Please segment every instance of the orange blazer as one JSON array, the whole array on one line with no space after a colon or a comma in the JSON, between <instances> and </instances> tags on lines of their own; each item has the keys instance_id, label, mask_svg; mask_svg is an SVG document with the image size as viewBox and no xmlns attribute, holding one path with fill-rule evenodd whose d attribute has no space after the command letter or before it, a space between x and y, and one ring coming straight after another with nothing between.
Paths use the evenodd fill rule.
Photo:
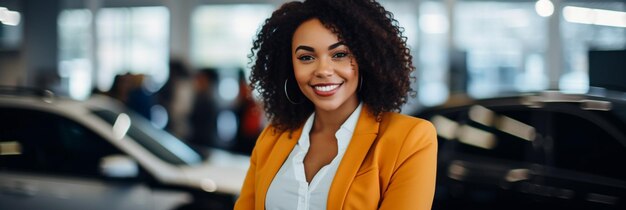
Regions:
<instances>
[{"instance_id":1,"label":"orange blazer","mask_svg":"<svg viewBox=\"0 0 626 210\"><path fill-rule=\"evenodd\" d=\"M415 209L425 210L431 209L435 187L437 146L435 129L430 122L420 119L396 113L382 113L382 119L379 123L364 105L350 143L340 164L330 187L327 202L327 209L333 210L338 209L354 210L387 209L392 210ZM236 210L265 209L266 193L273 179L285 161L297 142L302 130L302 126L290 135L288 131L278 133L272 126L268 126L260 135L251 156L251 163L239 197L235 205Z\"/></svg>"}]
</instances>

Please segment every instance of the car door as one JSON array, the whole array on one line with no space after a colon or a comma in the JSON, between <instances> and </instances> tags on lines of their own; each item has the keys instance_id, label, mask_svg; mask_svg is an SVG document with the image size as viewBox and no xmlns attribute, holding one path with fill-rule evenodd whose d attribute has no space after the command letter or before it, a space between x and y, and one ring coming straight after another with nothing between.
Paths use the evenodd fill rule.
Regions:
<instances>
[{"instance_id":1,"label":"car door","mask_svg":"<svg viewBox=\"0 0 626 210\"><path fill-rule=\"evenodd\" d=\"M567 205L558 205L571 209L626 209L626 172L623 168L626 158L626 142L624 130L624 123L610 114L613 110L584 110L572 104L553 105L550 111L550 118L549 137L553 142L549 145L550 159L546 168L546 182L554 189L565 189L571 193L565 197L558 197L556 193L547 200L550 204L567 203Z\"/></svg>"},{"instance_id":2,"label":"car door","mask_svg":"<svg viewBox=\"0 0 626 210\"><path fill-rule=\"evenodd\" d=\"M0 155L0 209L151 209L151 195L150 188L134 180L119 180L107 179L101 175L99 167L101 159L106 156L123 153L108 142L85 127L69 119L58 115L40 111L17 108L0 108Z\"/></svg>"},{"instance_id":3,"label":"car door","mask_svg":"<svg viewBox=\"0 0 626 210\"><path fill-rule=\"evenodd\" d=\"M528 199L519 190L521 182L534 182L527 179L534 163L541 160L541 154L536 152L536 139L544 129L537 126L542 126L543 116L534 114L528 107L521 105L472 105L470 106L437 111L426 116L437 126L439 142L439 163L436 200L434 206L440 209L450 209L469 208L482 209L497 208L512 208Z\"/></svg>"}]
</instances>

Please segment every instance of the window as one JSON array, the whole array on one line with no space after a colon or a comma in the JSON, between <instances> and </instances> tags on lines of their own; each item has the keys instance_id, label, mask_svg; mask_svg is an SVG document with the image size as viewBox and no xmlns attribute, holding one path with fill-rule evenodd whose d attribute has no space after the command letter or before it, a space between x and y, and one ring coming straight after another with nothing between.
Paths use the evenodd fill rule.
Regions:
<instances>
[{"instance_id":1,"label":"window","mask_svg":"<svg viewBox=\"0 0 626 210\"><path fill-rule=\"evenodd\" d=\"M246 67L249 61L247 57L252 46L252 41L263 21L270 16L272 11L275 9L273 5L259 4L238 4L236 5L210 5L198 7L192 14L192 40L191 49L192 61L195 66L203 67L238 68Z\"/></svg>"},{"instance_id":2,"label":"window","mask_svg":"<svg viewBox=\"0 0 626 210\"><path fill-rule=\"evenodd\" d=\"M458 153L467 154L489 158L493 158L514 161L543 161L544 158L538 156L537 152L534 148L536 141L543 137L540 133L542 130L544 114L531 111L522 106L510 106L489 108L478 105L473 106L448 109L435 109L435 111L427 111L424 115L418 117L425 117L431 121L437 129L441 153Z\"/></svg>"},{"instance_id":3,"label":"window","mask_svg":"<svg viewBox=\"0 0 626 210\"><path fill-rule=\"evenodd\" d=\"M169 45L169 12L167 8L163 7L134 7L132 8L106 8L99 10L96 19L98 71L97 78L97 86L100 90L105 91L109 89L112 84L115 75L128 73L149 75L149 79L145 85L146 89L152 92L156 91L164 84L168 77Z\"/></svg>"},{"instance_id":4,"label":"window","mask_svg":"<svg viewBox=\"0 0 626 210\"><path fill-rule=\"evenodd\" d=\"M565 1L562 18L560 18L561 24L562 51L564 56L564 63L562 75L559 84L560 89L570 92L586 92L589 87L589 70L588 50L622 50L626 49L626 2L617 1ZM617 17L604 14L612 14L621 12L622 17Z\"/></svg>"},{"instance_id":5,"label":"window","mask_svg":"<svg viewBox=\"0 0 626 210\"><path fill-rule=\"evenodd\" d=\"M448 35L450 34L449 21L449 17L444 3L440 1L423 1L419 7L419 21L420 37L419 48L411 53L418 60L414 64L419 72L416 74L419 86L413 89L418 90L418 98L420 103L426 106L435 106L443 103L448 99L449 91L447 80L448 64L449 60L448 56L449 48Z\"/></svg>"},{"instance_id":6,"label":"window","mask_svg":"<svg viewBox=\"0 0 626 210\"><path fill-rule=\"evenodd\" d=\"M112 85L115 75L128 73L135 74L143 74L148 76L144 86L148 91L154 92L164 84L168 77L169 45L169 11L164 7L134 7L132 8L108 8L100 9L94 16L89 9L69 9L61 11L57 22L59 31L59 75L63 83L68 85L67 89L69 94L72 98L82 100L89 97L94 86L103 91L108 91Z\"/></svg>"},{"instance_id":7,"label":"window","mask_svg":"<svg viewBox=\"0 0 626 210\"><path fill-rule=\"evenodd\" d=\"M194 165L201 164L202 160L202 156L180 140L168 133L153 126L151 123L136 116L136 114L129 113L129 118L130 126L126 134L146 149L159 158L169 163L176 165ZM116 113L106 110L94 110L93 113L114 127L120 115Z\"/></svg>"},{"instance_id":8,"label":"window","mask_svg":"<svg viewBox=\"0 0 626 210\"><path fill-rule=\"evenodd\" d=\"M547 37L548 19L537 15L535 11L535 2L496 2L462 1L455 6L454 29L453 37L458 49L467 53L468 89L467 91L471 97L481 98L493 96L502 92L542 90L548 88L548 82L544 59L547 49Z\"/></svg>"},{"instance_id":9,"label":"window","mask_svg":"<svg viewBox=\"0 0 626 210\"><path fill-rule=\"evenodd\" d=\"M461 126L458 138L459 143L455 150L464 153L494 158L517 161L526 161L530 160L533 153L533 142L537 135L537 129L533 126L537 120L537 116L519 107L508 107L504 110L482 108L478 110L475 106L470 108L468 115L469 120L466 125Z\"/></svg>"},{"instance_id":10,"label":"window","mask_svg":"<svg viewBox=\"0 0 626 210\"><path fill-rule=\"evenodd\" d=\"M61 12L58 19L59 37L59 75L63 82L67 82L69 93L72 98L82 100L88 97L92 88L93 63L91 58L93 49L91 32L92 26L92 15L90 11L86 9L76 9L74 10L65 10Z\"/></svg>"}]
</instances>

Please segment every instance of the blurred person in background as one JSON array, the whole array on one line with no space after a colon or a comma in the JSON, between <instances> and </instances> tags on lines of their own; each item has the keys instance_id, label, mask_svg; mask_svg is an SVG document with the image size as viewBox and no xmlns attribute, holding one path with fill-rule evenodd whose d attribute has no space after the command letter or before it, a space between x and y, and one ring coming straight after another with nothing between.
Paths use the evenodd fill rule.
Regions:
<instances>
[{"instance_id":1,"label":"blurred person in background","mask_svg":"<svg viewBox=\"0 0 626 210\"><path fill-rule=\"evenodd\" d=\"M180 60L172 59L169 63L169 77L164 85L156 94L157 102L167 111L167 122L164 129L168 131L180 139L186 139L190 134L188 122L188 118L192 108L194 93L194 86L189 68Z\"/></svg>"},{"instance_id":2,"label":"blurred person in background","mask_svg":"<svg viewBox=\"0 0 626 210\"><path fill-rule=\"evenodd\" d=\"M213 147L217 146L217 123L218 105L215 97L216 85L220 79L216 69L212 68L202 68L194 75L194 87L195 95L192 109L189 120L191 131L188 139L192 145L200 147Z\"/></svg>"},{"instance_id":3,"label":"blurred person in background","mask_svg":"<svg viewBox=\"0 0 626 210\"><path fill-rule=\"evenodd\" d=\"M126 103L128 107L147 119L152 121L152 114L151 109L156 103L153 93L147 90L144 85L146 81L146 75L142 74L128 75L130 84L130 89L128 93L128 97Z\"/></svg>"},{"instance_id":4,"label":"blurred person in background","mask_svg":"<svg viewBox=\"0 0 626 210\"><path fill-rule=\"evenodd\" d=\"M151 119L151 110L152 106L156 103L154 98L152 94L147 91L143 86L143 83L145 79L145 75L141 74L130 74L129 73L122 75L116 75L110 90L105 94L118 100L124 104L130 109L136 112L147 119Z\"/></svg>"},{"instance_id":5,"label":"blurred person in background","mask_svg":"<svg viewBox=\"0 0 626 210\"><path fill-rule=\"evenodd\" d=\"M250 165L240 196L235 205L235 209L308 209L312 210L331 209L387 209L391 210L416 209L424 210L431 209L434 196L437 158L437 136L434 126L427 121L397 113L412 92L410 74L415 68L401 29L391 13L387 11L377 2L370 0L307 0L285 3L266 20L253 43L251 86L260 93L264 103L264 108L271 123L259 136L251 156Z\"/></svg>"},{"instance_id":6,"label":"blurred person in background","mask_svg":"<svg viewBox=\"0 0 626 210\"><path fill-rule=\"evenodd\" d=\"M249 155L251 154L257 138L263 128L262 122L263 118L263 113L260 107L253 98L251 90L246 80L244 70L241 68L238 72L239 94L236 100L234 110L239 125L236 136L236 140L233 151Z\"/></svg>"},{"instance_id":7,"label":"blurred person in background","mask_svg":"<svg viewBox=\"0 0 626 210\"><path fill-rule=\"evenodd\" d=\"M129 81L129 77L126 75L116 75L113 80L112 86L111 87L105 94L112 98L116 99L124 104L128 103L127 102L128 94L131 88L131 82Z\"/></svg>"}]
</instances>

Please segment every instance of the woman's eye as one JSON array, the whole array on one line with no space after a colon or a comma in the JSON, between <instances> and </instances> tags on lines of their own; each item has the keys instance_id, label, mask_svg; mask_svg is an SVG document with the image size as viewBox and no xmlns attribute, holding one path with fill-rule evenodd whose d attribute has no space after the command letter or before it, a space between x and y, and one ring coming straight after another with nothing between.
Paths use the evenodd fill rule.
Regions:
<instances>
[{"instance_id":1,"label":"woman's eye","mask_svg":"<svg viewBox=\"0 0 626 210\"><path fill-rule=\"evenodd\" d=\"M341 53L337 53L333 55L333 58L342 58L348 56L348 53L340 52Z\"/></svg>"},{"instance_id":2,"label":"woman's eye","mask_svg":"<svg viewBox=\"0 0 626 210\"><path fill-rule=\"evenodd\" d=\"M312 56L304 55L303 56L299 56L298 59L298 60L305 61L309 61L313 60L313 57Z\"/></svg>"}]
</instances>

